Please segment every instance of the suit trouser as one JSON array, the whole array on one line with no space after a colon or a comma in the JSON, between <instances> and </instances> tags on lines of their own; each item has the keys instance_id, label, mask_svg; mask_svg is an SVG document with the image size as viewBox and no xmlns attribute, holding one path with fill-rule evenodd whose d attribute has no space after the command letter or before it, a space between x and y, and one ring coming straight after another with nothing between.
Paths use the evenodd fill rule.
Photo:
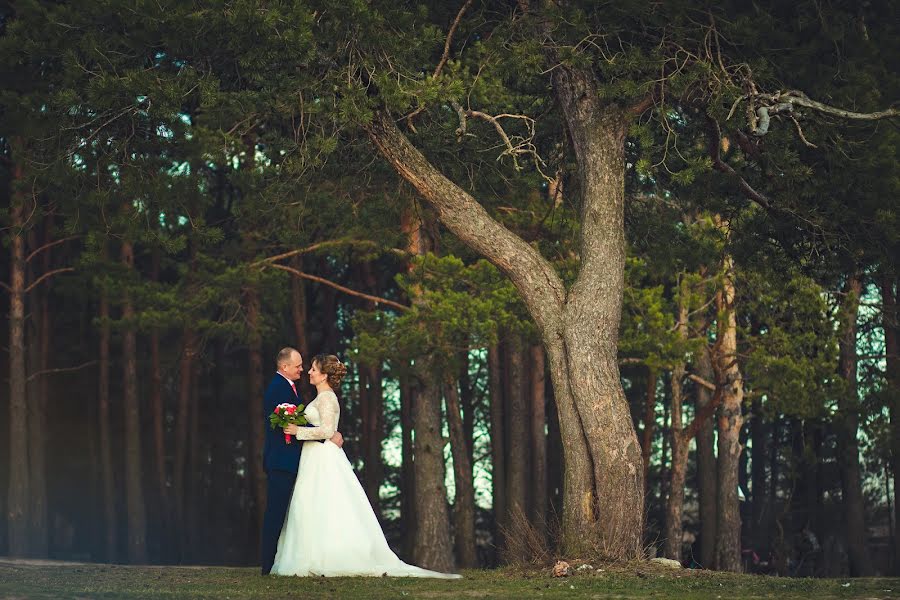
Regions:
<instances>
[{"instance_id":1,"label":"suit trouser","mask_svg":"<svg viewBox=\"0 0 900 600\"><path fill-rule=\"evenodd\" d=\"M267 473L267 499L260 542L261 560L261 571L263 575L269 574L271 570L276 556L278 540L286 517L297 473L285 471L273 470Z\"/></svg>"}]
</instances>

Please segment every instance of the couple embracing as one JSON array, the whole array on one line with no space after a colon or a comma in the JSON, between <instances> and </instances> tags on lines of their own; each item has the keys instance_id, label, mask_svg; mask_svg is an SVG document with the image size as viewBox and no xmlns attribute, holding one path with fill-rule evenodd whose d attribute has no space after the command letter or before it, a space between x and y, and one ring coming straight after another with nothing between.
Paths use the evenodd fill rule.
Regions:
<instances>
[{"instance_id":1,"label":"couple embracing","mask_svg":"<svg viewBox=\"0 0 900 600\"><path fill-rule=\"evenodd\" d=\"M391 576L457 578L461 576L427 570L402 562L389 547L372 508L342 448L343 440L337 429L341 410L335 391L347 370L335 355L314 356L308 375L310 383L316 387L317 395L306 407L304 414L308 422L307 426L288 425L281 431L267 429L263 459L268 479L267 502L261 537L261 574L311 576ZM302 357L295 348L283 348L276 357L277 371L265 393L263 411L264 423L280 403L302 404L296 384L304 372ZM298 443L286 443L285 434L296 437Z\"/></svg>"}]
</instances>

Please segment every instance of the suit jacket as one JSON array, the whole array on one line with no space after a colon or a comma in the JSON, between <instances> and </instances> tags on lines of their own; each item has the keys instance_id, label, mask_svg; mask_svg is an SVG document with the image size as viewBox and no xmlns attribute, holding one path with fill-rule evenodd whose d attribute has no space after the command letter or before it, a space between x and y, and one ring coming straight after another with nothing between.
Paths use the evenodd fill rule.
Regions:
<instances>
[{"instance_id":1,"label":"suit jacket","mask_svg":"<svg viewBox=\"0 0 900 600\"><path fill-rule=\"evenodd\" d=\"M282 403L300 404L302 400L295 394L286 378L280 374L276 372L265 392L263 402L263 420L266 433L263 456L264 469L267 473L272 470L278 470L296 473L298 469L302 442L292 438L291 444L285 443L284 434L281 428L270 429L269 415L274 412L276 406Z\"/></svg>"}]
</instances>

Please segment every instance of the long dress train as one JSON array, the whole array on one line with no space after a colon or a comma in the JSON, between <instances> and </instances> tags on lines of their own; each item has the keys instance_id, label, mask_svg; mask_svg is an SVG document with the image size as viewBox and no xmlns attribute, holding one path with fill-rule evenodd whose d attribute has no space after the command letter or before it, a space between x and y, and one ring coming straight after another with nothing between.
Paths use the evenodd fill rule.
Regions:
<instances>
[{"instance_id":1,"label":"long dress train","mask_svg":"<svg viewBox=\"0 0 900 600\"><path fill-rule=\"evenodd\" d=\"M427 570L401 561L389 547L373 510L343 450L331 442L304 441L298 473L288 513L279 539L277 552L271 573L279 575L322 576L400 576L456 579L462 576ZM329 390L321 393L306 407L305 415L312 427L300 428L296 437L303 440L329 439L337 429L340 410L335 394Z\"/></svg>"}]
</instances>

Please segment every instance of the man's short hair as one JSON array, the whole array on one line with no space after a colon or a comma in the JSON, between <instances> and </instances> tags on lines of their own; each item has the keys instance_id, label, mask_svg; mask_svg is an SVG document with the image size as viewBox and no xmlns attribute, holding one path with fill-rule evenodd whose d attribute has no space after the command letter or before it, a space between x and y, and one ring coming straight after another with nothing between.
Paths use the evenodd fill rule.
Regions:
<instances>
[{"instance_id":1,"label":"man's short hair","mask_svg":"<svg viewBox=\"0 0 900 600\"><path fill-rule=\"evenodd\" d=\"M292 347L284 347L277 353L276 358L276 365L280 368L284 364L289 363L294 352L295 353L300 354L299 351Z\"/></svg>"}]
</instances>

